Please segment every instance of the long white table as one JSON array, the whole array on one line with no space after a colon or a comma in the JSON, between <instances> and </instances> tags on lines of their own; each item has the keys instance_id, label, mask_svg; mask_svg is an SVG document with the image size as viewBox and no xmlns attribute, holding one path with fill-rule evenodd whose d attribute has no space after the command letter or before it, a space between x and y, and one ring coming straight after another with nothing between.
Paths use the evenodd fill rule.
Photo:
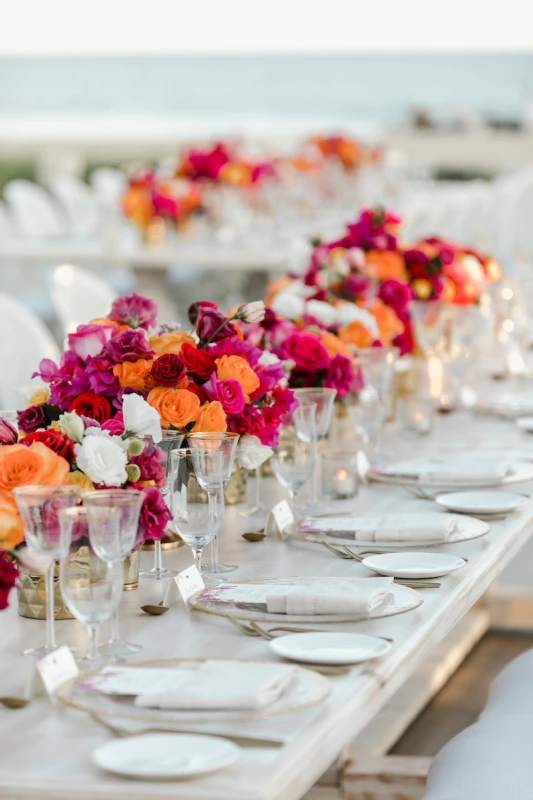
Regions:
<instances>
[{"instance_id":1,"label":"long white table","mask_svg":"<svg viewBox=\"0 0 533 800\"><path fill-rule=\"evenodd\" d=\"M91 750L112 737L84 713L37 698L21 711L0 709L0 797L51 800L137 798L143 800L172 797L199 800L295 800L300 799L402 684L412 675L428 653L455 626L529 539L533 528L533 499L525 505L505 520L492 522L488 536L437 549L467 557L466 567L441 580L441 589L423 591L424 604L414 610L395 617L331 627L378 634L394 639L392 649L381 660L353 668L348 675L331 678L331 695L321 704L295 714L238 725L240 733L284 739L283 749L245 749L237 765L206 778L184 782L162 783L129 782L101 773L90 761ZM144 646L138 660L168 657L208 657L276 660L266 641L241 635L227 620L195 611L188 613L177 604L163 617L148 617L140 611L141 604L160 601L163 589L143 580L138 591L125 594L122 607L123 636ZM250 527L234 507L228 510L221 542L222 557L241 566L229 578L305 575L354 576L368 574L358 562L340 560L318 545L271 538L251 545L239 535ZM510 422L456 414L439 420L440 430L431 440L412 439L407 448L421 452L431 446L449 446L450 441L467 448L501 443L508 447L528 447ZM0 694L16 694L29 670L28 661L19 655L24 648L44 636L44 624L19 618L15 606L0 614ZM362 488L357 498L347 506L359 511L415 511L433 508L427 501L418 500L400 488L375 484ZM58 639L84 648L86 634L75 621L58 623ZM183 568L191 563L190 551L184 547L164 557L172 567ZM280 495L272 480L266 488L272 500ZM533 484L521 484L516 490L531 493ZM143 553L144 567L152 554ZM236 730L235 724L218 732Z\"/></svg>"}]
</instances>

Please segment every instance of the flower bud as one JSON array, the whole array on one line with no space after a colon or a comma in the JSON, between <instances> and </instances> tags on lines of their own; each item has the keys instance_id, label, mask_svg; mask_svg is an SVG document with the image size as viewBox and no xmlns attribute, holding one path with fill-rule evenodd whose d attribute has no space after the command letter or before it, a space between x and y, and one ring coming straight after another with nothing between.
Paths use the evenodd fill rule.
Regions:
<instances>
[{"instance_id":1,"label":"flower bud","mask_svg":"<svg viewBox=\"0 0 533 800\"><path fill-rule=\"evenodd\" d=\"M133 483L136 483L139 479L141 475L141 471L137 464L127 464L126 467L126 471L128 476L128 480Z\"/></svg>"},{"instance_id":2,"label":"flower bud","mask_svg":"<svg viewBox=\"0 0 533 800\"><path fill-rule=\"evenodd\" d=\"M144 448L144 444L140 439L133 439L129 440L127 449L130 456L139 456L143 452Z\"/></svg>"}]
</instances>

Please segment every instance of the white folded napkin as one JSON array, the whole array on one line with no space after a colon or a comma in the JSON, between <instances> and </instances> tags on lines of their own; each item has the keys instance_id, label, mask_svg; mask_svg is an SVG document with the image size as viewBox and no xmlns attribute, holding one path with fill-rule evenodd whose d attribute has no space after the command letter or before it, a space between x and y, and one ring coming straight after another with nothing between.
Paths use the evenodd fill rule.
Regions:
<instances>
[{"instance_id":1,"label":"white folded napkin","mask_svg":"<svg viewBox=\"0 0 533 800\"><path fill-rule=\"evenodd\" d=\"M397 462L382 469L381 472L387 475L414 479L423 484L437 484L452 481L464 482L465 484L482 483L490 481L499 482L509 473L509 464L507 460L491 461L468 458L463 454L459 453L451 457L439 459L413 459Z\"/></svg>"},{"instance_id":2,"label":"white folded napkin","mask_svg":"<svg viewBox=\"0 0 533 800\"><path fill-rule=\"evenodd\" d=\"M389 542L446 541L456 527L456 522L452 517L436 514L425 515L421 514L402 515L398 514L386 514L384 515L367 515L363 517L349 518L334 517L326 518L307 518L301 523L302 530L317 531L332 534L337 538L345 538L353 541L382 543Z\"/></svg>"},{"instance_id":3,"label":"white folded napkin","mask_svg":"<svg viewBox=\"0 0 533 800\"><path fill-rule=\"evenodd\" d=\"M142 707L184 710L201 710L260 709L276 701L284 692L296 675L297 668L289 665L270 663L241 663L212 660L203 663L197 670L176 670L176 683L172 688L158 693L156 686L153 693L147 693L136 697L134 705Z\"/></svg>"},{"instance_id":4,"label":"white folded napkin","mask_svg":"<svg viewBox=\"0 0 533 800\"><path fill-rule=\"evenodd\" d=\"M334 581L316 581L285 594L279 593L267 597L267 609L269 613L297 615L360 614L367 614L384 604L390 592L393 578L363 578L361 579L341 579Z\"/></svg>"}]
</instances>

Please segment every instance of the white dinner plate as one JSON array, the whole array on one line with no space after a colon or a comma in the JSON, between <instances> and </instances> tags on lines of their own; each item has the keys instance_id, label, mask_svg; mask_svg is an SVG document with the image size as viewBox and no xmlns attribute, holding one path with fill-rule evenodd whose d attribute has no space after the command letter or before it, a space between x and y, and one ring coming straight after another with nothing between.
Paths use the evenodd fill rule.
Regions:
<instances>
[{"instance_id":1,"label":"white dinner plate","mask_svg":"<svg viewBox=\"0 0 533 800\"><path fill-rule=\"evenodd\" d=\"M533 463L524 461L511 459L509 467L509 471L503 478L496 480L469 482L462 480L451 479L447 481L442 480L438 483L424 481L417 477L399 475L389 471L385 472L375 468L371 469L368 474L369 480L412 488L420 487L429 488L433 490L459 490L469 488L483 488L503 486L521 482L525 482L533 479Z\"/></svg>"},{"instance_id":2,"label":"white dinner plate","mask_svg":"<svg viewBox=\"0 0 533 800\"><path fill-rule=\"evenodd\" d=\"M137 735L112 741L96 749L92 754L93 762L102 769L125 777L146 780L168 780L185 779L211 773L232 765L240 758L241 750L236 744L218 737L189 734L170 733Z\"/></svg>"},{"instance_id":3,"label":"white dinner plate","mask_svg":"<svg viewBox=\"0 0 533 800\"><path fill-rule=\"evenodd\" d=\"M414 552L410 551L367 556L363 561L363 566L383 576L407 579L434 578L446 575L464 566L466 562L462 558L452 555L427 552Z\"/></svg>"},{"instance_id":4,"label":"white dinner plate","mask_svg":"<svg viewBox=\"0 0 533 800\"><path fill-rule=\"evenodd\" d=\"M287 528L284 533L288 538L292 537L298 540L319 543L325 542L335 545L345 545L349 547L364 547L378 549L382 547L397 549L402 549L438 546L444 544L452 544L480 537L488 533L490 529L489 524L482 520L471 517L459 515L444 515L440 512L423 512L423 516L428 522L441 521L451 518L455 521L454 529L447 538L440 540L430 539L420 539L416 541L399 542L394 540L356 539L349 535L343 535L338 531L327 530L328 518L333 519L332 515L319 516L306 518ZM351 525L357 524L359 517L364 520L364 515L349 516L340 514L335 518L336 522L344 517L348 519ZM414 517L420 519L422 512L410 514L403 514L403 518ZM302 528L302 523L307 525L306 529Z\"/></svg>"},{"instance_id":5,"label":"white dinner plate","mask_svg":"<svg viewBox=\"0 0 533 800\"><path fill-rule=\"evenodd\" d=\"M529 433L533 433L533 416L528 416L524 417L519 417L516 421L516 425L522 430Z\"/></svg>"},{"instance_id":6,"label":"white dinner plate","mask_svg":"<svg viewBox=\"0 0 533 800\"><path fill-rule=\"evenodd\" d=\"M449 493L438 495L435 499L437 503L450 511L469 514L489 514L508 513L523 505L527 502L527 497L517 493L498 491L477 490Z\"/></svg>"},{"instance_id":7,"label":"white dinner plate","mask_svg":"<svg viewBox=\"0 0 533 800\"><path fill-rule=\"evenodd\" d=\"M473 406L473 410L479 413L499 416L512 419L519 417L533 414L533 403L530 397L522 395L514 395L510 393L505 393L496 399L488 399L478 400Z\"/></svg>"},{"instance_id":8,"label":"white dinner plate","mask_svg":"<svg viewBox=\"0 0 533 800\"><path fill-rule=\"evenodd\" d=\"M391 643L383 639L370 635L355 633L324 632L316 633L308 632L289 635L273 639L270 643L271 648L279 655L296 662L335 665L344 665L360 663L382 656L390 649Z\"/></svg>"}]
</instances>

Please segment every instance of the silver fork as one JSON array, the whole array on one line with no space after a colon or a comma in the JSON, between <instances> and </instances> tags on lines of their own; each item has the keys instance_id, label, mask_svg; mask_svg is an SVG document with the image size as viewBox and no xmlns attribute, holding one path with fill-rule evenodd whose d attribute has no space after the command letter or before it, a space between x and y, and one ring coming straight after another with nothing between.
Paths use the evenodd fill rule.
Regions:
<instances>
[{"instance_id":1,"label":"silver fork","mask_svg":"<svg viewBox=\"0 0 533 800\"><path fill-rule=\"evenodd\" d=\"M297 633L321 633L328 632L321 629L303 628L292 626L278 626L270 628L266 630L262 628L256 622L251 622L249 625L234 617L228 616L229 621L245 634L251 636L268 636L270 639L277 638L270 635L275 631ZM391 643L395 640L387 637L379 636L379 638Z\"/></svg>"}]
</instances>

